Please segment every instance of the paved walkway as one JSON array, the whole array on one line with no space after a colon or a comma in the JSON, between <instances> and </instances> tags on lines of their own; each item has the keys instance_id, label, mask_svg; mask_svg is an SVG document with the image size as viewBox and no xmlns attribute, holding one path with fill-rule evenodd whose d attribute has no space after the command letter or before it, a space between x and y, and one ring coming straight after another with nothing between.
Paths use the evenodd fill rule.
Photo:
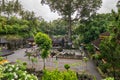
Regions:
<instances>
[{"instance_id":1,"label":"paved walkway","mask_svg":"<svg viewBox=\"0 0 120 80\"><path fill-rule=\"evenodd\" d=\"M67 59L58 59L57 62L55 58L48 58L46 61L46 68L51 69L58 68L60 70L66 70L64 68L64 64L69 64L70 65L72 70L79 72L81 72L86 71L86 63L83 63L85 62L81 60ZM20 50L16 50L15 53L7 57L7 59L11 62L16 62L14 61L19 60L24 61L28 63L29 67L32 67L32 63L26 58L28 57L24 57L25 53L25 50L27 49L18 49ZM97 80L101 80L101 77L97 71L95 66L94 65L94 64L90 59L87 64L87 69L87 73L89 73L95 76L96 78L97 76ZM43 61L40 57L40 59L38 59L38 63L35 63L34 66L37 70L41 70L43 66Z\"/></svg>"}]
</instances>

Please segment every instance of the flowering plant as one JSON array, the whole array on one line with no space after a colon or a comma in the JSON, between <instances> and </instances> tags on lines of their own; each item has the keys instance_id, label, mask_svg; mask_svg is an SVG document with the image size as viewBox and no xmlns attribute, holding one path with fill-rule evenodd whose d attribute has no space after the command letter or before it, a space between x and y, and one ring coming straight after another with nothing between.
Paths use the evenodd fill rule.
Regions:
<instances>
[{"instance_id":1,"label":"flowering plant","mask_svg":"<svg viewBox=\"0 0 120 80\"><path fill-rule=\"evenodd\" d=\"M3 72L3 68L4 70L3 66L0 65L0 79L1 80L1 79L4 75Z\"/></svg>"},{"instance_id":2,"label":"flowering plant","mask_svg":"<svg viewBox=\"0 0 120 80\"><path fill-rule=\"evenodd\" d=\"M0 57L0 65L2 65L9 62L7 61L9 60L7 60L2 57Z\"/></svg>"},{"instance_id":3,"label":"flowering plant","mask_svg":"<svg viewBox=\"0 0 120 80\"><path fill-rule=\"evenodd\" d=\"M25 63L18 62L20 63L14 64L15 65L9 64L5 65L3 73L4 73L4 77L1 79L6 80L38 80L37 77L32 74L28 74L27 70L26 72L26 67Z\"/></svg>"}]
</instances>

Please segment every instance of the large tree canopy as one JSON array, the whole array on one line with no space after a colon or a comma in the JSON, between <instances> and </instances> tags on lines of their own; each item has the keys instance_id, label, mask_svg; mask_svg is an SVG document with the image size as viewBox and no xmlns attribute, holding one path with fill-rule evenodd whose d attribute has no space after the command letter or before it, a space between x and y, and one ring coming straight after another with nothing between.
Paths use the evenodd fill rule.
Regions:
<instances>
[{"instance_id":1,"label":"large tree canopy","mask_svg":"<svg viewBox=\"0 0 120 80\"><path fill-rule=\"evenodd\" d=\"M97 9L98 10L100 8L102 1L100 0L44 0L40 1L44 4L45 4L49 5L50 9L55 12L56 11L61 15L64 17L68 17L70 14L71 16L74 15L76 12L76 17L80 18L83 17L87 17L95 13Z\"/></svg>"},{"instance_id":2,"label":"large tree canopy","mask_svg":"<svg viewBox=\"0 0 120 80\"><path fill-rule=\"evenodd\" d=\"M68 33L69 41L71 41L71 26L73 18L72 16L76 14L76 17L73 19L81 19L79 20L83 19L86 19L90 16L96 12L96 9L97 11L100 7L102 2L100 1L102 0L42 0L41 3L49 5L50 9L55 12L56 11L68 21Z\"/></svg>"},{"instance_id":3,"label":"large tree canopy","mask_svg":"<svg viewBox=\"0 0 120 80\"><path fill-rule=\"evenodd\" d=\"M74 35L77 35L75 34L80 35L81 41L79 40L81 42L85 43L89 43L94 40L100 37L98 36L102 33L107 31L108 29L107 25L108 27L111 23L113 19L113 16L109 13L107 14L99 14L92 16L87 20L86 21L81 23L77 23L75 24L76 26L74 28Z\"/></svg>"}]
</instances>

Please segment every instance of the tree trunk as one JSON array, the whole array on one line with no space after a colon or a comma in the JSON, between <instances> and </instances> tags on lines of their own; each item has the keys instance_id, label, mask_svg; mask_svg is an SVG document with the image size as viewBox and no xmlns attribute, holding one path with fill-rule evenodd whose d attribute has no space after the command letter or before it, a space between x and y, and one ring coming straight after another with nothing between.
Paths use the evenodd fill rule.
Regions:
<instances>
[{"instance_id":1,"label":"tree trunk","mask_svg":"<svg viewBox=\"0 0 120 80\"><path fill-rule=\"evenodd\" d=\"M113 66L113 76L115 80L116 78L116 74L114 64Z\"/></svg>"},{"instance_id":2,"label":"tree trunk","mask_svg":"<svg viewBox=\"0 0 120 80\"><path fill-rule=\"evenodd\" d=\"M73 41L71 39L71 14L69 14L69 18L68 25L69 23L68 30L68 42L69 42Z\"/></svg>"},{"instance_id":3,"label":"tree trunk","mask_svg":"<svg viewBox=\"0 0 120 80\"><path fill-rule=\"evenodd\" d=\"M71 21L72 23L71 14L71 9L72 8L70 8L68 16L68 42L72 43L70 42L72 42L71 37L71 31L72 33L71 28ZM71 2L70 0L70 5L69 6L71 7Z\"/></svg>"},{"instance_id":4,"label":"tree trunk","mask_svg":"<svg viewBox=\"0 0 120 80\"><path fill-rule=\"evenodd\" d=\"M43 59L43 70L45 70L45 59Z\"/></svg>"}]
</instances>

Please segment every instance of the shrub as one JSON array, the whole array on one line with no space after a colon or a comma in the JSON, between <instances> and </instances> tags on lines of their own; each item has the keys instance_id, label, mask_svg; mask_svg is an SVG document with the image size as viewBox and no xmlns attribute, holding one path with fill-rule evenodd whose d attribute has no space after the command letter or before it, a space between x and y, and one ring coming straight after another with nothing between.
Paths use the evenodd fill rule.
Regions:
<instances>
[{"instance_id":1,"label":"shrub","mask_svg":"<svg viewBox=\"0 0 120 80\"><path fill-rule=\"evenodd\" d=\"M65 64L64 67L67 71L70 67L70 65L69 64Z\"/></svg>"},{"instance_id":2,"label":"shrub","mask_svg":"<svg viewBox=\"0 0 120 80\"><path fill-rule=\"evenodd\" d=\"M4 77L3 75L2 79L0 79L1 80L38 80L37 77L32 74L28 74L28 71L27 73L25 63L18 62L17 64L12 65L10 64L4 65L4 70L3 68Z\"/></svg>"},{"instance_id":3,"label":"shrub","mask_svg":"<svg viewBox=\"0 0 120 80\"><path fill-rule=\"evenodd\" d=\"M1 80L1 79L4 75L3 71L4 69L4 67L0 65L0 79Z\"/></svg>"},{"instance_id":4,"label":"shrub","mask_svg":"<svg viewBox=\"0 0 120 80\"><path fill-rule=\"evenodd\" d=\"M114 78L110 77L108 77L106 78L102 80L114 80Z\"/></svg>"},{"instance_id":5,"label":"shrub","mask_svg":"<svg viewBox=\"0 0 120 80\"><path fill-rule=\"evenodd\" d=\"M61 71L61 72L57 70L50 71L46 70L45 69L44 74L42 78L42 80L78 80L75 72L68 70L70 71Z\"/></svg>"}]
</instances>

